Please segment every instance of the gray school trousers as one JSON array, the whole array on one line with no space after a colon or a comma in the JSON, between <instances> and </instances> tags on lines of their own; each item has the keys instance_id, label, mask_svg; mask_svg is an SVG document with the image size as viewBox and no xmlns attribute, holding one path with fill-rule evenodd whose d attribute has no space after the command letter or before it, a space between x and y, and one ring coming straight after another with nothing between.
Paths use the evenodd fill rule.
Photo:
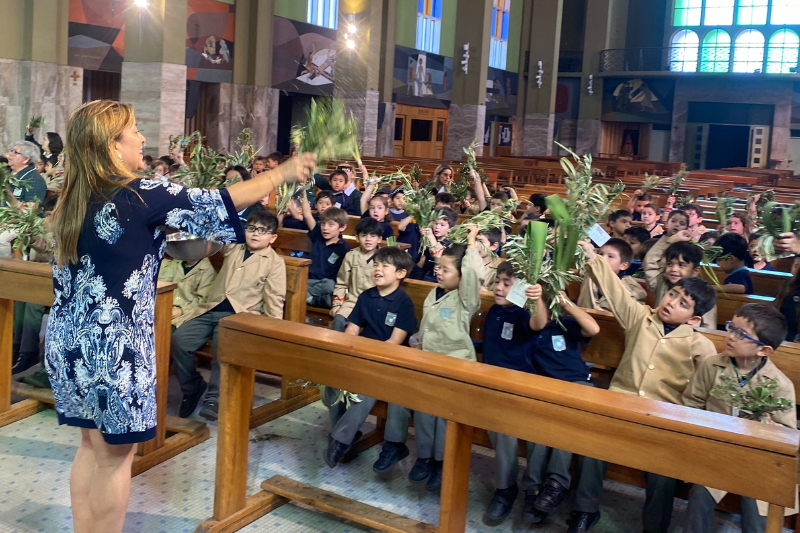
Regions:
<instances>
[{"instance_id":1,"label":"gray school trousers","mask_svg":"<svg viewBox=\"0 0 800 533\"><path fill-rule=\"evenodd\" d=\"M344 401L340 401L328 408L331 421L331 437L340 443L349 444L353 443L356 433L364 423L376 401L376 399L361 395L357 395L361 402L352 403L349 409L347 409ZM333 402L339 393L339 389L326 386L324 394L325 403L329 403Z\"/></svg>"},{"instance_id":2,"label":"gray school trousers","mask_svg":"<svg viewBox=\"0 0 800 533\"><path fill-rule=\"evenodd\" d=\"M572 458L572 453L563 450L555 449L539 444L527 442L527 464L523 474L521 486L523 491L538 489L546 479L553 477L564 487L569 488L571 476L569 470ZM519 468L518 447L518 438L493 432L488 432L491 441L495 452L495 467L496 489L506 489L516 485Z\"/></svg>"},{"instance_id":3,"label":"gray school trousers","mask_svg":"<svg viewBox=\"0 0 800 533\"><path fill-rule=\"evenodd\" d=\"M218 339L219 323L220 319L235 314L227 311L219 312L209 311L184 323L172 332L170 356L174 366L175 374L180 384L181 389L184 395L193 394L199 390L204 380L196 368L194 352L202 347L208 340L212 338L212 370L204 400L218 402L220 377L220 366L216 356Z\"/></svg>"},{"instance_id":4,"label":"gray school trousers","mask_svg":"<svg viewBox=\"0 0 800 533\"><path fill-rule=\"evenodd\" d=\"M312 303L314 299L322 300L325 306L329 308L331 307L332 299L332 294L335 287L335 279L308 279L307 299L307 303Z\"/></svg>"},{"instance_id":5,"label":"gray school trousers","mask_svg":"<svg viewBox=\"0 0 800 533\"><path fill-rule=\"evenodd\" d=\"M642 514L644 533L667 533L671 519L677 480L664 476L645 472L646 486L646 499ZM599 501L603 488L603 479L610 463L587 457L580 457L580 475L576 491L573 507L574 511L593 513L599 511Z\"/></svg>"},{"instance_id":6,"label":"gray school trousers","mask_svg":"<svg viewBox=\"0 0 800 533\"><path fill-rule=\"evenodd\" d=\"M443 461L446 430L446 420L422 412L414 412L415 431L417 454L418 459L428 459L433 458L438 461ZM408 435L408 421L413 411L399 405L389 404L387 411L387 420L385 430L385 441L395 443L405 443Z\"/></svg>"},{"instance_id":7,"label":"gray school trousers","mask_svg":"<svg viewBox=\"0 0 800 533\"><path fill-rule=\"evenodd\" d=\"M551 448L540 444L527 442L527 464L522 480L522 489L526 491L539 488L547 478L552 477L564 487L569 488L571 481L570 467L572 459L572 452ZM495 451L496 483L496 489L506 489L516 484L518 469L518 449L517 438L492 432L488 432ZM573 383L589 386L594 386L590 381L578 381Z\"/></svg>"},{"instance_id":8,"label":"gray school trousers","mask_svg":"<svg viewBox=\"0 0 800 533\"><path fill-rule=\"evenodd\" d=\"M332 330L340 332L345 332L348 324L348 319L340 314L336 314L332 322L331 327Z\"/></svg>"},{"instance_id":9,"label":"gray school trousers","mask_svg":"<svg viewBox=\"0 0 800 533\"><path fill-rule=\"evenodd\" d=\"M695 484L690 488L684 533L710 533L713 521L713 515L716 502L706 487ZM766 517L759 515L757 504L755 500L751 498L740 496L742 533L761 533L765 532Z\"/></svg>"}]
</instances>

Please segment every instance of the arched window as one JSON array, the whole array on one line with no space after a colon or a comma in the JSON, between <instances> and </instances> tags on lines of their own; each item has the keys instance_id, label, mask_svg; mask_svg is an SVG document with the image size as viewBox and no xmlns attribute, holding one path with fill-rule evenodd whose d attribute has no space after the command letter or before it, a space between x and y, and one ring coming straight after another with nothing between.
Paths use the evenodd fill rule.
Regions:
<instances>
[{"instance_id":1,"label":"arched window","mask_svg":"<svg viewBox=\"0 0 800 533\"><path fill-rule=\"evenodd\" d=\"M704 36L701 57L701 72L728 72L730 68L730 50L731 40L730 36L726 31L717 29L709 32Z\"/></svg>"},{"instance_id":2,"label":"arched window","mask_svg":"<svg viewBox=\"0 0 800 533\"><path fill-rule=\"evenodd\" d=\"M673 23L674 26L699 26L701 21L702 9L702 0L675 0L674 16Z\"/></svg>"},{"instance_id":3,"label":"arched window","mask_svg":"<svg viewBox=\"0 0 800 533\"><path fill-rule=\"evenodd\" d=\"M731 25L733 21L734 5L734 0L706 0L703 24L709 26L724 26Z\"/></svg>"},{"instance_id":4,"label":"arched window","mask_svg":"<svg viewBox=\"0 0 800 533\"><path fill-rule=\"evenodd\" d=\"M670 51L670 70L678 72L696 72L697 68L699 41L698 35L693 30L681 30L675 34L672 40L672 47Z\"/></svg>"},{"instance_id":5,"label":"arched window","mask_svg":"<svg viewBox=\"0 0 800 533\"><path fill-rule=\"evenodd\" d=\"M770 20L770 23L774 25L779 25L800 24L800 0L772 0L772 8Z\"/></svg>"},{"instance_id":6,"label":"arched window","mask_svg":"<svg viewBox=\"0 0 800 533\"><path fill-rule=\"evenodd\" d=\"M798 51L800 47L800 38L795 31L786 29L777 31L770 37L767 58L767 73L782 73L787 74L797 72L798 60Z\"/></svg>"},{"instance_id":7,"label":"arched window","mask_svg":"<svg viewBox=\"0 0 800 533\"><path fill-rule=\"evenodd\" d=\"M733 72L747 73L760 72L763 67L764 51L764 36L757 30L750 29L742 31L736 38L734 45L734 51Z\"/></svg>"},{"instance_id":8,"label":"arched window","mask_svg":"<svg viewBox=\"0 0 800 533\"><path fill-rule=\"evenodd\" d=\"M416 35L416 49L438 54L440 42L442 0L418 0L417 32Z\"/></svg>"},{"instance_id":9,"label":"arched window","mask_svg":"<svg viewBox=\"0 0 800 533\"><path fill-rule=\"evenodd\" d=\"M767 17L769 0L739 0L738 7L736 24L741 25L764 25L767 21Z\"/></svg>"},{"instance_id":10,"label":"arched window","mask_svg":"<svg viewBox=\"0 0 800 533\"><path fill-rule=\"evenodd\" d=\"M509 26L510 6L511 0L493 0L492 25L492 32L490 44L490 49L489 66L494 68L505 69L506 65Z\"/></svg>"},{"instance_id":11,"label":"arched window","mask_svg":"<svg viewBox=\"0 0 800 533\"><path fill-rule=\"evenodd\" d=\"M338 15L338 0L308 0L307 19L308 23L333 29L337 29Z\"/></svg>"}]
</instances>

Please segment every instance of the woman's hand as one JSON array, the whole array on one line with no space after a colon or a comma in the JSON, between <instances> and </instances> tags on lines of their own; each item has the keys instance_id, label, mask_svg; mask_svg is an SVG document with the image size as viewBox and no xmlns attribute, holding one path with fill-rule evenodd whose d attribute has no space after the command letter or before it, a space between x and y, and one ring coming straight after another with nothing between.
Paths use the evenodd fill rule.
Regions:
<instances>
[{"instance_id":1,"label":"woman's hand","mask_svg":"<svg viewBox=\"0 0 800 533\"><path fill-rule=\"evenodd\" d=\"M274 169L279 172L285 182L288 183L298 182L302 178L308 178L316 165L316 154L310 153L304 153L289 159Z\"/></svg>"},{"instance_id":2,"label":"woman's hand","mask_svg":"<svg viewBox=\"0 0 800 533\"><path fill-rule=\"evenodd\" d=\"M796 255L800 254L800 237L791 232L781 234L779 239L774 240L774 247L777 252L782 253L788 252Z\"/></svg>"}]
</instances>

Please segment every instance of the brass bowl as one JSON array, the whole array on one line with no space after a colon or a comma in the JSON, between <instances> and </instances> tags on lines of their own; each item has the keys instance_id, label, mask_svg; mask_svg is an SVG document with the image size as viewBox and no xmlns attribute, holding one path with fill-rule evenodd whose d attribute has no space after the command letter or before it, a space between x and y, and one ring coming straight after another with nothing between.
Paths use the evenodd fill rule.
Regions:
<instances>
[{"instance_id":1,"label":"brass bowl","mask_svg":"<svg viewBox=\"0 0 800 533\"><path fill-rule=\"evenodd\" d=\"M214 255L222 249L223 244L213 241L209 241L197 236L184 231L175 231L166 235L166 253L175 260L188 261L196 261Z\"/></svg>"}]
</instances>

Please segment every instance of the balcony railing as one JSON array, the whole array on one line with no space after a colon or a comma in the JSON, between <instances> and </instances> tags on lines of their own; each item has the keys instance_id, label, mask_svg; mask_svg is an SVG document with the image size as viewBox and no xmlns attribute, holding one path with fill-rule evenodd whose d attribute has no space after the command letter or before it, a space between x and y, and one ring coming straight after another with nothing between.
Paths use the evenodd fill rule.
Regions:
<instances>
[{"instance_id":1,"label":"balcony railing","mask_svg":"<svg viewBox=\"0 0 800 533\"><path fill-rule=\"evenodd\" d=\"M665 48L631 48L627 49L612 49L600 51L599 72L637 71L669 71L673 60L682 59L687 55L687 49ZM697 55L695 51L695 64Z\"/></svg>"},{"instance_id":2,"label":"balcony railing","mask_svg":"<svg viewBox=\"0 0 800 533\"><path fill-rule=\"evenodd\" d=\"M559 55L558 72L582 72L583 68L583 51L560 51Z\"/></svg>"}]
</instances>

